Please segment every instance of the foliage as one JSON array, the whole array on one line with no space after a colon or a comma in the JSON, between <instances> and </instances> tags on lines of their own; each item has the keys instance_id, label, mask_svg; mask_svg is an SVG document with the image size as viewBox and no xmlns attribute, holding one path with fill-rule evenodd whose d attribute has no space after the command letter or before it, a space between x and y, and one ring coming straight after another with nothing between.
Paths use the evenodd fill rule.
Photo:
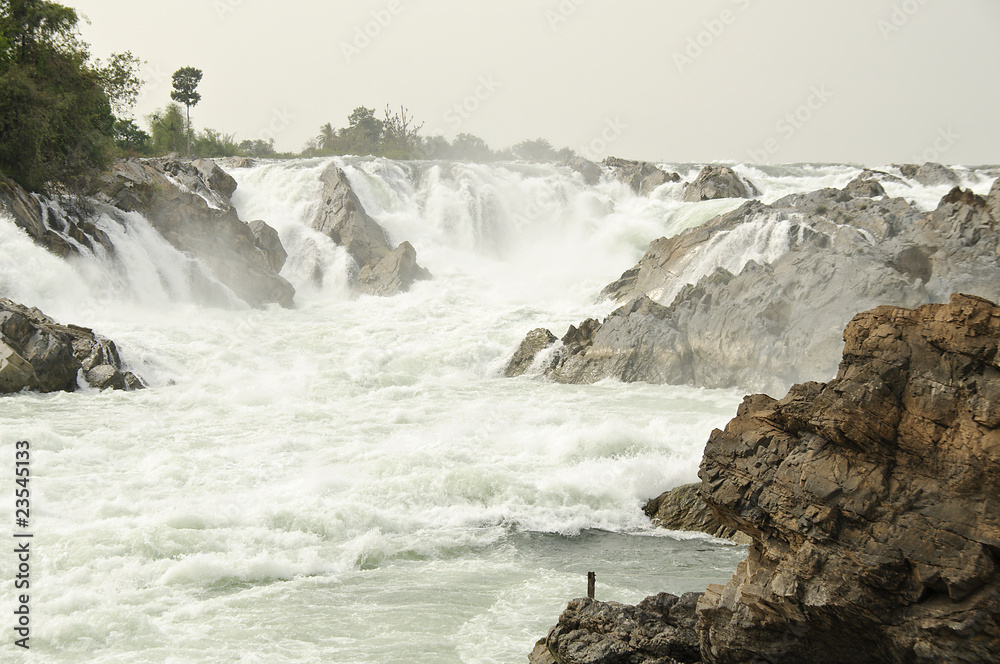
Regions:
<instances>
[{"instance_id":1,"label":"foliage","mask_svg":"<svg viewBox=\"0 0 1000 664\"><path fill-rule=\"evenodd\" d=\"M0 170L30 190L44 190L49 183L59 182L75 190L83 190L109 164L115 149L115 104L128 104L128 71L134 72L134 62L128 54L117 59L105 71L89 63L88 46L79 39L77 28L79 19L75 10L57 3L40 0L8 0L0 4Z\"/></svg>"},{"instance_id":2,"label":"foliage","mask_svg":"<svg viewBox=\"0 0 1000 664\"><path fill-rule=\"evenodd\" d=\"M147 154L150 148L151 139L150 135L137 126L133 120L128 119L126 120L116 120L114 129L116 142L120 150L127 156L134 156Z\"/></svg>"},{"instance_id":3,"label":"foliage","mask_svg":"<svg viewBox=\"0 0 1000 664\"><path fill-rule=\"evenodd\" d=\"M105 64L100 60L95 61L94 68L108 97L113 111L119 120L124 120L130 118L132 110L135 105L143 83L138 74L142 62L130 52L130 50L120 54L112 54Z\"/></svg>"},{"instance_id":4,"label":"foliage","mask_svg":"<svg viewBox=\"0 0 1000 664\"><path fill-rule=\"evenodd\" d=\"M148 117L151 133L151 149L154 154L161 155L181 151L185 145L186 123L179 104L171 103L161 110L156 111Z\"/></svg>"},{"instance_id":5,"label":"foliage","mask_svg":"<svg viewBox=\"0 0 1000 664\"><path fill-rule=\"evenodd\" d=\"M191 107L197 105L202 98L196 89L202 78L203 72L195 67L183 67L174 72L172 79L173 89L170 96L172 100L185 105L186 109L187 153L191 154L191 132L190 111Z\"/></svg>"}]
</instances>

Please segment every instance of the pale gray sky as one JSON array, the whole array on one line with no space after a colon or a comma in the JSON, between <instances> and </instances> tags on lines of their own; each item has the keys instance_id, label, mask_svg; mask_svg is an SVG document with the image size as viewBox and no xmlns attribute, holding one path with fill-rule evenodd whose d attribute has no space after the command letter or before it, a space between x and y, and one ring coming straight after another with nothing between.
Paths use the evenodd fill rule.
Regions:
<instances>
[{"instance_id":1,"label":"pale gray sky","mask_svg":"<svg viewBox=\"0 0 1000 664\"><path fill-rule=\"evenodd\" d=\"M146 61L146 88L136 113L140 117L169 102L171 72L188 65L203 69L202 100L191 116L197 128L210 127L244 139L274 136L278 149L299 151L326 121L341 127L354 107L406 106L429 133L481 135L494 149L539 136L597 159L609 154L638 159L676 161L830 161L875 165L931 159L968 165L1000 163L1000 84L1000 0L509 0L490 2L463 0L171 0L63 0L91 20L82 30L96 57L128 49Z\"/></svg>"}]
</instances>

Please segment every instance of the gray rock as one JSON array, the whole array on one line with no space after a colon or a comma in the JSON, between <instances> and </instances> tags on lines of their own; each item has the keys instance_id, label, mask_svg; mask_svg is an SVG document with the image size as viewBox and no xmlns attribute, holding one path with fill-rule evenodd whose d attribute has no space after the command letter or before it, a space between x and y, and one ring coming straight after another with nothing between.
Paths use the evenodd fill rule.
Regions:
<instances>
[{"instance_id":1,"label":"gray rock","mask_svg":"<svg viewBox=\"0 0 1000 664\"><path fill-rule=\"evenodd\" d=\"M83 369L85 381L99 389L140 389L145 386L140 379L124 369L114 342L95 334L89 329L71 325L59 325L36 308L29 308L0 297L0 393L14 393L25 389L42 392L71 391L76 390L78 373Z\"/></svg>"},{"instance_id":2,"label":"gray rock","mask_svg":"<svg viewBox=\"0 0 1000 664\"><path fill-rule=\"evenodd\" d=\"M565 162L566 166L582 175L585 182L588 186L595 186L600 182L603 172L600 165L579 156L574 156Z\"/></svg>"},{"instance_id":3,"label":"gray rock","mask_svg":"<svg viewBox=\"0 0 1000 664\"><path fill-rule=\"evenodd\" d=\"M536 664L546 664L553 661L563 664L655 664L696 663L701 661L695 611L700 594L691 592L680 597L665 593L647 598L635 606L585 599L572 600L556 625L536 648L530 661Z\"/></svg>"},{"instance_id":4,"label":"gray rock","mask_svg":"<svg viewBox=\"0 0 1000 664\"><path fill-rule=\"evenodd\" d=\"M911 164L896 165L904 177L915 181L924 186L957 185L960 181L958 176L952 169L937 163L929 162L919 166Z\"/></svg>"},{"instance_id":5,"label":"gray rock","mask_svg":"<svg viewBox=\"0 0 1000 664\"><path fill-rule=\"evenodd\" d=\"M416 252L409 242L404 241L394 250L379 260L362 268L356 277L356 287L359 293L378 296L391 296L408 291L415 281L431 279L431 274L416 263Z\"/></svg>"},{"instance_id":6,"label":"gray rock","mask_svg":"<svg viewBox=\"0 0 1000 664\"><path fill-rule=\"evenodd\" d=\"M337 244L345 248L352 257L359 268L375 263L393 251L387 232L365 212L363 206L351 187L344 171L333 163L321 175L323 185L322 202L311 223L312 227L328 236Z\"/></svg>"},{"instance_id":7,"label":"gray rock","mask_svg":"<svg viewBox=\"0 0 1000 664\"><path fill-rule=\"evenodd\" d=\"M289 282L277 274L264 252L257 247L255 236L248 225L239 218L226 193L230 189L217 166L209 171L224 187L218 191L198 167L189 162L167 159L129 160L118 162L112 171L102 179L100 195L103 200L118 209L141 212L160 234L178 250L195 255L209 270L211 275L249 305L257 308L273 302L286 307L293 307L294 289ZM209 285L208 279L201 279L207 288L204 294L206 304L225 305L227 297Z\"/></svg>"},{"instance_id":8,"label":"gray rock","mask_svg":"<svg viewBox=\"0 0 1000 664\"><path fill-rule=\"evenodd\" d=\"M208 183L209 187L215 191L220 192L226 199L230 199L238 187L237 181L210 159L199 159L192 162L192 164L198 171L202 180Z\"/></svg>"},{"instance_id":9,"label":"gray rock","mask_svg":"<svg viewBox=\"0 0 1000 664\"><path fill-rule=\"evenodd\" d=\"M288 255L280 239L278 232L263 221L257 220L248 223L253 235L255 244L265 255L272 270L279 274L287 259Z\"/></svg>"},{"instance_id":10,"label":"gray rock","mask_svg":"<svg viewBox=\"0 0 1000 664\"><path fill-rule=\"evenodd\" d=\"M995 185L987 199L954 189L933 213L925 213L902 199L855 198L835 188L787 197L769 206L754 201L674 238L656 240L638 265L605 291L605 295L627 301L604 320L588 322L588 335L563 341L544 373L558 382L587 383L606 379L745 389L781 395L796 382L827 379L836 373L840 344L839 332L857 311L883 304L911 307L946 299L953 290L993 299L1000 298L1000 244L1000 185ZM685 270L714 239L765 216L786 221L788 251L768 264L750 261L735 275L721 268L683 286Z\"/></svg>"},{"instance_id":11,"label":"gray rock","mask_svg":"<svg viewBox=\"0 0 1000 664\"><path fill-rule=\"evenodd\" d=\"M885 190L878 180L868 177L863 174L850 182L844 189L844 191L854 197L861 198L874 198L887 195Z\"/></svg>"},{"instance_id":12,"label":"gray rock","mask_svg":"<svg viewBox=\"0 0 1000 664\"><path fill-rule=\"evenodd\" d=\"M725 198L752 198L757 196L761 193L754 184L748 180L743 179L730 168L723 166L708 165L704 167L695 180L685 188L684 201L689 202L697 202Z\"/></svg>"},{"instance_id":13,"label":"gray rock","mask_svg":"<svg viewBox=\"0 0 1000 664\"><path fill-rule=\"evenodd\" d=\"M525 374L534 362L538 354L543 350L553 345L558 339L548 330L541 327L528 333L511 360L505 370L505 377L515 377Z\"/></svg>"},{"instance_id":14,"label":"gray rock","mask_svg":"<svg viewBox=\"0 0 1000 664\"><path fill-rule=\"evenodd\" d=\"M632 161L614 157L607 157L603 163L609 169L612 176L630 186L637 194L648 195L657 187L667 182L680 182L680 176L675 173L667 173L654 164L647 162Z\"/></svg>"}]
</instances>

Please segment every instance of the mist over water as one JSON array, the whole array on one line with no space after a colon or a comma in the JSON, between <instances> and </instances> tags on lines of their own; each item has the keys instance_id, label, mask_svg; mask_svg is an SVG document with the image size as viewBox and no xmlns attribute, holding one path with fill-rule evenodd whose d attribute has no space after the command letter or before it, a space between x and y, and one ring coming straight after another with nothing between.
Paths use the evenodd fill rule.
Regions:
<instances>
[{"instance_id":1,"label":"mist over water","mask_svg":"<svg viewBox=\"0 0 1000 664\"><path fill-rule=\"evenodd\" d=\"M613 306L596 300L601 288L637 262L651 240L700 224L743 203L732 200L685 204L678 185L668 184L642 198L617 181L588 186L568 169L546 165L480 165L339 159L366 210L389 231L393 243L409 240L434 278L393 299L350 295L351 258L307 225L321 196L320 175L330 160L267 163L231 172L240 184L233 201L244 220L262 219L277 229L290 256L282 273L297 288L297 309L205 306L206 272L159 237L144 218L99 211L93 222L113 237L117 258L100 253L63 261L37 247L7 217L0 217L0 294L117 340L123 358L153 389L131 393L22 394L0 399L0 426L5 450L20 438L32 441L34 563L32 655L50 662L522 662L570 599L584 594L587 571L598 572L598 598L633 603L652 593L693 591L728 578L746 549L698 535L654 531L640 510L646 499L694 479L708 433L734 416L741 393L609 382L588 386L558 385L535 378L503 379L499 373L527 330L545 326L560 335L570 323L607 315ZM861 170L844 166L805 166L771 170L739 165L771 201L789 192L844 185ZM691 269L691 280L717 267L785 251L772 220L761 219L755 237L735 238ZM930 210L940 197L936 190L913 189L905 193ZM0 611L10 617L11 599L6 593ZM979 193L991 184L969 181Z\"/></svg>"}]
</instances>

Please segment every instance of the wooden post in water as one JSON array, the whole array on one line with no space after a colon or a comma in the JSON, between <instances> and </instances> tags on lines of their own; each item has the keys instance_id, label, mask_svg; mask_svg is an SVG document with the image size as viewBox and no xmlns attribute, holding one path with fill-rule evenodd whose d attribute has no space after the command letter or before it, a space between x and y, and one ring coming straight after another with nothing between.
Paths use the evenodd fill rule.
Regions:
<instances>
[{"instance_id":1,"label":"wooden post in water","mask_svg":"<svg viewBox=\"0 0 1000 664\"><path fill-rule=\"evenodd\" d=\"M595 599L596 572L588 572L588 584L587 595L589 599Z\"/></svg>"}]
</instances>

